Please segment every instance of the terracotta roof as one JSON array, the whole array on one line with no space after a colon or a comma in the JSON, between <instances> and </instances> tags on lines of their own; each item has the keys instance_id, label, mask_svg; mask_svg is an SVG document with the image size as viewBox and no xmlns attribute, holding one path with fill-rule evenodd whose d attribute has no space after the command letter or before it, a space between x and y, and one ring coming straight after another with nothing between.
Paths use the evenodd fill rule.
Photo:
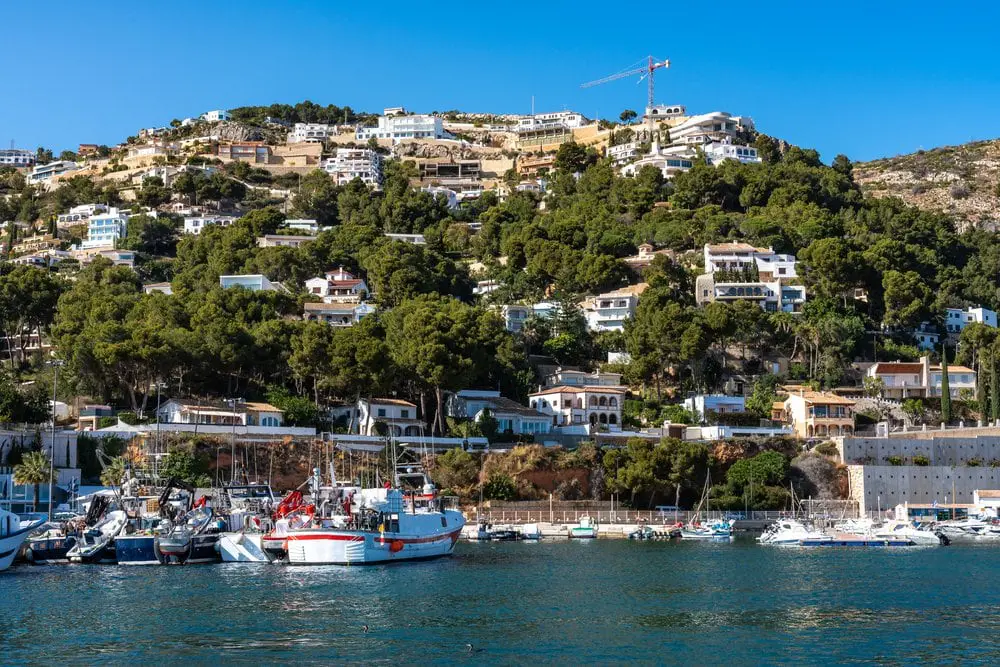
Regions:
<instances>
[{"instance_id":1,"label":"terracotta roof","mask_svg":"<svg viewBox=\"0 0 1000 667\"><path fill-rule=\"evenodd\" d=\"M275 412L282 413L284 411L268 403L252 402L246 402L244 405L250 410L264 412Z\"/></svg>"},{"instance_id":2,"label":"terracotta roof","mask_svg":"<svg viewBox=\"0 0 1000 667\"><path fill-rule=\"evenodd\" d=\"M772 403L772 411L774 410L778 410L783 411L785 406L783 401L776 401Z\"/></svg>"},{"instance_id":3,"label":"terracotta roof","mask_svg":"<svg viewBox=\"0 0 1000 667\"><path fill-rule=\"evenodd\" d=\"M821 392L807 391L800 394L807 404L823 404L854 405L856 401L832 394ZM796 393L789 397L800 395Z\"/></svg>"},{"instance_id":4,"label":"terracotta roof","mask_svg":"<svg viewBox=\"0 0 1000 667\"><path fill-rule=\"evenodd\" d=\"M978 490L978 496L981 498L1000 498L1000 490Z\"/></svg>"},{"instance_id":5,"label":"terracotta roof","mask_svg":"<svg viewBox=\"0 0 1000 667\"><path fill-rule=\"evenodd\" d=\"M385 398L373 398L369 400L369 404L394 405L408 407L416 407L415 404L405 400Z\"/></svg>"},{"instance_id":6,"label":"terracotta roof","mask_svg":"<svg viewBox=\"0 0 1000 667\"><path fill-rule=\"evenodd\" d=\"M529 396L536 396L557 393L577 393L583 391L588 391L598 393L611 393L622 394L626 393L626 389L622 387L594 386L589 385L583 386L574 386L561 385L552 387L529 394Z\"/></svg>"},{"instance_id":7,"label":"terracotta roof","mask_svg":"<svg viewBox=\"0 0 1000 667\"><path fill-rule=\"evenodd\" d=\"M874 367L876 374L920 374L923 369L922 363L896 362L877 362Z\"/></svg>"},{"instance_id":8,"label":"terracotta roof","mask_svg":"<svg viewBox=\"0 0 1000 667\"><path fill-rule=\"evenodd\" d=\"M322 303L307 302L303 304L305 312L326 312L349 313L353 313L358 304Z\"/></svg>"},{"instance_id":9,"label":"terracotta roof","mask_svg":"<svg viewBox=\"0 0 1000 667\"><path fill-rule=\"evenodd\" d=\"M956 373L973 373L974 371L968 367L962 366L951 366L951 364L948 368L949 375ZM942 369L940 365L931 366L930 370L940 372Z\"/></svg>"}]
</instances>

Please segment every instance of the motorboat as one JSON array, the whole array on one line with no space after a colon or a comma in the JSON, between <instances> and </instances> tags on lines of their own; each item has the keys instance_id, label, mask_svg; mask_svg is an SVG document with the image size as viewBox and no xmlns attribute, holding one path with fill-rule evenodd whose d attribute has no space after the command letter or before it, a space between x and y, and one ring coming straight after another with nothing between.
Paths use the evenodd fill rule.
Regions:
<instances>
[{"instance_id":1,"label":"motorboat","mask_svg":"<svg viewBox=\"0 0 1000 667\"><path fill-rule=\"evenodd\" d=\"M527 523L522 525L519 527L520 539L528 541L536 541L542 539L542 534L539 525L535 523Z\"/></svg>"},{"instance_id":2,"label":"motorboat","mask_svg":"<svg viewBox=\"0 0 1000 667\"><path fill-rule=\"evenodd\" d=\"M867 535L873 533L878 527L875 521L867 517L861 518L853 518L844 520L834 524L833 529L835 532L859 535Z\"/></svg>"},{"instance_id":3,"label":"motorboat","mask_svg":"<svg viewBox=\"0 0 1000 667\"><path fill-rule=\"evenodd\" d=\"M733 522L728 520L717 520L706 524L694 523L687 524L681 528L680 535L681 539L686 540L730 540L733 536Z\"/></svg>"},{"instance_id":4,"label":"motorboat","mask_svg":"<svg viewBox=\"0 0 1000 667\"><path fill-rule=\"evenodd\" d=\"M37 530L45 522L41 519L29 522L27 526L22 526L22 522L18 516L8 511L0 509L0 571L4 571L10 567L23 544L33 532Z\"/></svg>"},{"instance_id":5,"label":"motorboat","mask_svg":"<svg viewBox=\"0 0 1000 667\"><path fill-rule=\"evenodd\" d=\"M821 541L832 540L831 536L807 526L801 522L793 519L783 519L768 527L761 536L756 539L761 544L780 546L800 546L803 540L814 541Z\"/></svg>"},{"instance_id":6,"label":"motorboat","mask_svg":"<svg viewBox=\"0 0 1000 667\"><path fill-rule=\"evenodd\" d=\"M158 561L163 564L192 564L218 562L219 558L217 547L219 540L219 529L222 522L216 518L214 510L205 503L187 513L167 531L154 539L154 548Z\"/></svg>"},{"instance_id":7,"label":"motorboat","mask_svg":"<svg viewBox=\"0 0 1000 667\"><path fill-rule=\"evenodd\" d=\"M656 533L650 525L641 525L627 535L629 540L651 540L657 537Z\"/></svg>"},{"instance_id":8,"label":"motorboat","mask_svg":"<svg viewBox=\"0 0 1000 667\"><path fill-rule=\"evenodd\" d=\"M118 509L106 513L93 527L85 529L79 537L73 548L68 551L67 558L72 563L105 564L115 564L117 560L115 540L124 528L128 521L127 513Z\"/></svg>"},{"instance_id":9,"label":"motorboat","mask_svg":"<svg viewBox=\"0 0 1000 667\"><path fill-rule=\"evenodd\" d=\"M42 565L68 562L68 553L76 545L77 537L75 533L67 531L67 526L49 522L44 524L34 531L24 544L23 548L25 560L31 564Z\"/></svg>"},{"instance_id":10,"label":"motorboat","mask_svg":"<svg viewBox=\"0 0 1000 667\"><path fill-rule=\"evenodd\" d=\"M570 538L587 539L596 538L598 535L598 524L594 522L590 516L584 516L579 519L578 525L571 527L568 534Z\"/></svg>"},{"instance_id":11,"label":"motorboat","mask_svg":"<svg viewBox=\"0 0 1000 667\"><path fill-rule=\"evenodd\" d=\"M959 542L986 541L1000 538L1000 534L990 522L972 517L962 519L948 520L934 524L934 530L945 536L952 542Z\"/></svg>"},{"instance_id":12,"label":"motorboat","mask_svg":"<svg viewBox=\"0 0 1000 667\"><path fill-rule=\"evenodd\" d=\"M264 548L264 537L274 529L271 515L277 503L271 488L266 484L246 484L225 486L223 492L230 509L227 524L228 530L220 534L218 543L220 556L223 562L272 562L277 556Z\"/></svg>"},{"instance_id":13,"label":"motorboat","mask_svg":"<svg viewBox=\"0 0 1000 667\"><path fill-rule=\"evenodd\" d=\"M937 546L950 544L950 537L940 532L919 529L911 523L906 521L890 520L880 527L870 532L873 537L881 539L904 540L908 539L917 545Z\"/></svg>"},{"instance_id":14,"label":"motorboat","mask_svg":"<svg viewBox=\"0 0 1000 667\"><path fill-rule=\"evenodd\" d=\"M325 564L348 565L408 561L435 558L450 555L466 522L454 499L440 497L430 479L413 465L401 471L397 468L394 484L387 483L380 488L363 488L338 484L331 478L330 486L323 486L319 468L315 469L310 481L313 500L319 499L317 511L308 527L287 531L287 549L289 563L295 565L312 565Z\"/></svg>"},{"instance_id":15,"label":"motorboat","mask_svg":"<svg viewBox=\"0 0 1000 667\"><path fill-rule=\"evenodd\" d=\"M129 520L122 532L115 540L115 548L118 565L158 565L160 562L156 554L155 543L157 537L166 522L161 516L145 514Z\"/></svg>"}]
</instances>

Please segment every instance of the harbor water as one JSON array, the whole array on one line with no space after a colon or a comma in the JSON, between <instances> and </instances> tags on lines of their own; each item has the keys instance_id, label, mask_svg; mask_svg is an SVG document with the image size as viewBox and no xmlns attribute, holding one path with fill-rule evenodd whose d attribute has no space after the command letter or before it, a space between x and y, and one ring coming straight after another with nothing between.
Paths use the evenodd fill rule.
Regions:
<instances>
[{"instance_id":1,"label":"harbor water","mask_svg":"<svg viewBox=\"0 0 1000 667\"><path fill-rule=\"evenodd\" d=\"M742 536L732 543L631 542L622 540L553 540L536 543L459 543L452 558L405 565L358 567L297 567L246 564L134 567L98 566L18 566L0 575L0 664L186 663L190 664L287 663L482 664L595 663L774 664L1000 662L1000 547L968 546L886 549L802 549L759 546Z\"/></svg>"}]
</instances>

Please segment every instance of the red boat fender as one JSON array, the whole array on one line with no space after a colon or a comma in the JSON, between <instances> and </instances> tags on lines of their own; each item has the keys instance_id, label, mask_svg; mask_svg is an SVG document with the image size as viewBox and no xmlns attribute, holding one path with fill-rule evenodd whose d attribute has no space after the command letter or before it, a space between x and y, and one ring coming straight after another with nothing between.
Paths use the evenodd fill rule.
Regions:
<instances>
[{"instance_id":1,"label":"red boat fender","mask_svg":"<svg viewBox=\"0 0 1000 667\"><path fill-rule=\"evenodd\" d=\"M399 540L393 540L390 545L390 553L397 553L401 551L404 547L403 541Z\"/></svg>"}]
</instances>

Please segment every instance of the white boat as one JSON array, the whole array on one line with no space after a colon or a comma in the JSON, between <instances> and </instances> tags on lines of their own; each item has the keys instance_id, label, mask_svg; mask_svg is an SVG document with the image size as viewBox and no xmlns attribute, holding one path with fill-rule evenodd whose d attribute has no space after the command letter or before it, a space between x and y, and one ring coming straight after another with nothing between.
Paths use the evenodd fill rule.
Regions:
<instances>
[{"instance_id":1,"label":"white boat","mask_svg":"<svg viewBox=\"0 0 1000 667\"><path fill-rule=\"evenodd\" d=\"M780 546L799 546L803 540L816 541L831 541L832 537L818 530L808 527L795 519L782 519L769 527L757 540L761 544Z\"/></svg>"},{"instance_id":2,"label":"white boat","mask_svg":"<svg viewBox=\"0 0 1000 667\"><path fill-rule=\"evenodd\" d=\"M10 567L22 545L29 535L37 529L45 522L41 519L30 522L24 527L19 517L13 513L0 509L0 572Z\"/></svg>"},{"instance_id":3,"label":"white boat","mask_svg":"<svg viewBox=\"0 0 1000 667\"><path fill-rule=\"evenodd\" d=\"M835 532L859 535L871 535L877 528L876 523L870 518L854 518L845 520L834 524L833 529Z\"/></svg>"},{"instance_id":4,"label":"white boat","mask_svg":"<svg viewBox=\"0 0 1000 667\"><path fill-rule=\"evenodd\" d=\"M917 545L934 545L949 544L950 538L932 531L919 529L910 522L890 520L880 527L871 531L872 537L884 539L908 539Z\"/></svg>"},{"instance_id":5,"label":"white boat","mask_svg":"<svg viewBox=\"0 0 1000 667\"><path fill-rule=\"evenodd\" d=\"M590 516L585 516L580 518L578 525L571 528L568 534L570 538L580 538L585 539L596 538L598 534L598 525L594 522Z\"/></svg>"},{"instance_id":6,"label":"white boat","mask_svg":"<svg viewBox=\"0 0 1000 667\"><path fill-rule=\"evenodd\" d=\"M272 562L277 556L264 548L264 537L273 530L273 523L270 515L277 503L269 486L265 484L228 485L224 490L230 510L227 522L229 530L220 534L218 545L220 555L223 562Z\"/></svg>"},{"instance_id":7,"label":"white boat","mask_svg":"<svg viewBox=\"0 0 1000 667\"><path fill-rule=\"evenodd\" d=\"M193 564L217 562L219 558L217 547L219 540L218 526L223 523L215 517L213 509L205 505L193 509L181 518L169 531L154 537L154 551L161 564Z\"/></svg>"},{"instance_id":8,"label":"white boat","mask_svg":"<svg viewBox=\"0 0 1000 667\"><path fill-rule=\"evenodd\" d=\"M733 521L719 520L706 524L688 524L683 527L680 532L681 539L686 540L725 540L732 539L733 535Z\"/></svg>"},{"instance_id":9,"label":"white boat","mask_svg":"<svg viewBox=\"0 0 1000 667\"><path fill-rule=\"evenodd\" d=\"M542 533L537 523L527 523L520 526L519 529L520 535L522 540L538 540L542 539Z\"/></svg>"},{"instance_id":10,"label":"white boat","mask_svg":"<svg viewBox=\"0 0 1000 667\"><path fill-rule=\"evenodd\" d=\"M314 565L325 564L348 565L406 561L436 558L451 554L466 521L459 511L445 506L451 501L438 496L435 487L422 472L397 474L396 488L320 487L320 470L316 469L312 478L313 498L321 498L320 508L309 527L287 531L287 548L289 564ZM422 482L418 490L404 491L403 479L417 476Z\"/></svg>"},{"instance_id":11,"label":"white boat","mask_svg":"<svg viewBox=\"0 0 1000 667\"><path fill-rule=\"evenodd\" d=\"M115 543L115 538L122 532L128 521L127 513L118 509L107 513L97 524L86 530L80 535L75 545L67 554L68 560L72 563L89 563L112 564L117 562Z\"/></svg>"},{"instance_id":12,"label":"white boat","mask_svg":"<svg viewBox=\"0 0 1000 667\"><path fill-rule=\"evenodd\" d=\"M1000 539L1000 535L991 523L977 518L970 517L968 518L944 521L934 524L934 530L944 535L952 541L966 542L975 541L987 541Z\"/></svg>"}]
</instances>

